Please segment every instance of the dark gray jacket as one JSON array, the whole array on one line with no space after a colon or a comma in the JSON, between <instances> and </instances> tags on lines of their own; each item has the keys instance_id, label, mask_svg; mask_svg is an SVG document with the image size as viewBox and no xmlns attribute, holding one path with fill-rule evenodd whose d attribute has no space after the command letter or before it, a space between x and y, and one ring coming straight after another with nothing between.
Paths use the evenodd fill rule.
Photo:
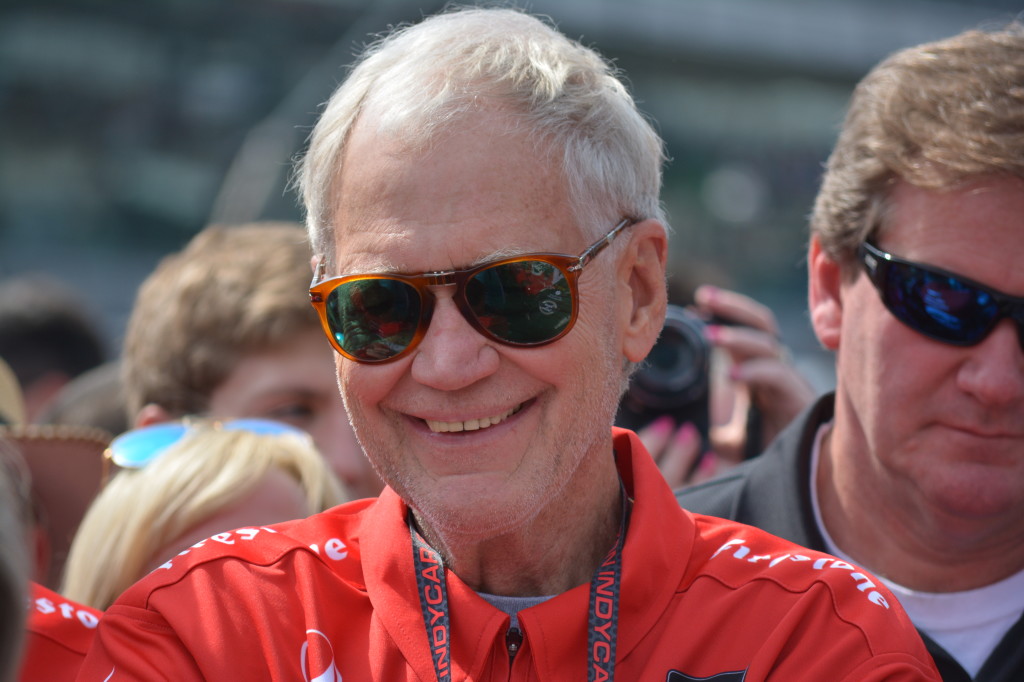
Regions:
<instances>
[{"instance_id":1,"label":"dark gray jacket","mask_svg":"<svg viewBox=\"0 0 1024 682\"><path fill-rule=\"evenodd\" d=\"M711 481L677 491L676 496L681 506L691 511L731 519L757 527L811 549L828 552L814 518L810 490L810 472L812 448L819 426L832 419L834 411L834 394L827 394L799 416L771 443L763 454ZM1009 631L980 670L974 682L1024 682L1024 616ZM944 649L922 633L923 638L945 682L970 682L972 678Z\"/></svg>"}]
</instances>

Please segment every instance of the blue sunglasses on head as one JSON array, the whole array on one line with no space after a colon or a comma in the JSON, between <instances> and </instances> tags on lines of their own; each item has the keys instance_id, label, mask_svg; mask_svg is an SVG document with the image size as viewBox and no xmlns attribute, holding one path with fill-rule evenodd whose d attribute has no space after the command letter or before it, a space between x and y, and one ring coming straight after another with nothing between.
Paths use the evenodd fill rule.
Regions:
<instances>
[{"instance_id":1,"label":"blue sunglasses on head","mask_svg":"<svg viewBox=\"0 0 1024 682\"><path fill-rule=\"evenodd\" d=\"M113 439L104 453L105 458L121 468L139 469L150 463L166 450L180 441L199 424L187 420L156 424L126 432ZM281 435L293 435L308 436L305 432L291 425L271 420L251 418L231 420L224 422L209 422L215 429L244 431L260 435L276 436Z\"/></svg>"},{"instance_id":2,"label":"blue sunglasses on head","mask_svg":"<svg viewBox=\"0 0 1024 682\"><path fill-rule=\"evenodd\" d=\"M973 346L983 341L1002 319L1012 319L1017 327L1020 344L1024 349L1024 297L1011 296L955 273L899 258L866 241L859 246L858 255L872 283L878 292L884 305L896 318L912 329L934 340L957 346Z\"/></svg>"}]
</instances>

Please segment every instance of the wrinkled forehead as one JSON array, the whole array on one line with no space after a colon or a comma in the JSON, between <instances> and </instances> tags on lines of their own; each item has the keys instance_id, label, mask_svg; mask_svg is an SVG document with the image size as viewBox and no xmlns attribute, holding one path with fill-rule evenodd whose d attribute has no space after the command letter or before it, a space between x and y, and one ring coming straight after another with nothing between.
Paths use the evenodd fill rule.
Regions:
<instances>
[{"instance_id":1,"label":"wrinkled forehead","mask_svg":"<svg viewBox=\"0 0 1024 682\"><path fill-rule=\"evenodd\" d=\"M504 112L482 112L468 125L451 129L424 149L412 149L400 139L380 134L375 125L357 123L351 135L337 184L333 207L336 274L379 271L419 273L464 268L499 257L539 252L577 253L586 246L575 218L560 157L528 135L511 127Z\"/></svg>"},{"instance_id":2,"label":"wrinkled forehead","mask_svg":"<svg viewBox=\"0 0 1024 682\"><path fill-rule=\"evenodd\" d=\"M336 232L335 275L387 273L419 274L469 268L492 261L534 253L558 253L568 255L577 255L576 243L583 245L583 237L575 224L560 224L551 229L549 238L540 230L519 229L517 225L480 230L488 235L475 239L458 237L464 230L458 225L410 225L389 228L377 225L352 226ZM555 244L574 244L573 249L559 248ZM570 235L556 237L560 230Z\"/></svg>"}]
</instances>

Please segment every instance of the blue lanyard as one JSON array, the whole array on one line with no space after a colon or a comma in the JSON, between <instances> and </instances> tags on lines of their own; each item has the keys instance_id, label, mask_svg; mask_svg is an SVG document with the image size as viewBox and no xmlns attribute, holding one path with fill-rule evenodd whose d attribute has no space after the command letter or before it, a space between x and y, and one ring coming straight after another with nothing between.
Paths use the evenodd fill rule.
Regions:
<instances>
[{"instance_id":1,"label":"blue lanyard","mask_svg":"<svg viewBox=\"0 0 1024 682\"><path fill-rule=\"evenodd\" d=\"M615 544L595 572L591 580L588 619L588 682L606 681L613 682L616 660L617 626L622 564L622 551L631 503L623 490L623 514L619 533ZM411 513L409 521L418 593L427 637L438 682L451 682L450 623L443 559L437 551L430 547L414 528Z\"/></svg>"}]
</instances>

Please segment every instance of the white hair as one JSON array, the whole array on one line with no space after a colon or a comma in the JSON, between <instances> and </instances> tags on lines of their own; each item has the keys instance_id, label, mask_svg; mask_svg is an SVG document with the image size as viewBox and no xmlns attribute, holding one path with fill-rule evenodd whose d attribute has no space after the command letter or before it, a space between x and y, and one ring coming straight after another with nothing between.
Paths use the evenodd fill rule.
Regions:
<instances>
[{"instance_id":1,"label":"white hair","mask_svg":"<svg viewBox=\"0 0 1024 682\"><path fill-rule=\"evenodd\" d=\"M333 194L341 169L346 141L359 116L372 106L372 122L381 135L401 140L416 148L426 147L442 133L466 121L473 113L495 108L510 114L518 127L554 155L561 155L574 215L583 233L597 238L620 218L655 218L667 225L659 199L664 151L662 141L646 118L640 113L613 66L593 50L569 39L541 20L517 10L466 8L435 15L416 25L400 27L368 47L343 84L332 95L310 137L309 149L296 167L296 181L305 204L307 227L314 252L329 260L334 257L332 213L340 198Z\"/></svg>"}]
</instances>

